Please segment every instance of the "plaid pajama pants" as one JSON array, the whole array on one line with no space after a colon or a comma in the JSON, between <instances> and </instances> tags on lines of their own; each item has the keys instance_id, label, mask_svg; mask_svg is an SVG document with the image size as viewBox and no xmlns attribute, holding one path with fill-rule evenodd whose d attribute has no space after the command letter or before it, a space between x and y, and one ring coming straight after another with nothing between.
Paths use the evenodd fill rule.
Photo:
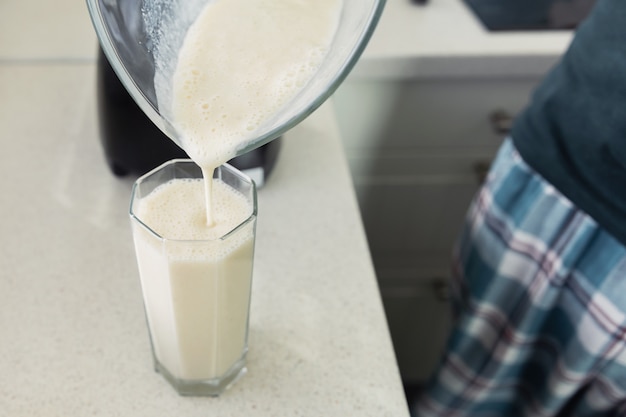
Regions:
<instances>
[{"instance_id":1,"label":"plaid pajama pants","mask_svg":"<svg viewBox=\"0 0 626 417\"><path fill-rule=\"evenodd\" d=\"M471 205L464 229L455 250L452 285L456 321L440 366L412 410L413 416L428 417L604 416L626 416L626 249L525 164L509 139L502 146L485 183Z\"/></svg>"}]
</instances>

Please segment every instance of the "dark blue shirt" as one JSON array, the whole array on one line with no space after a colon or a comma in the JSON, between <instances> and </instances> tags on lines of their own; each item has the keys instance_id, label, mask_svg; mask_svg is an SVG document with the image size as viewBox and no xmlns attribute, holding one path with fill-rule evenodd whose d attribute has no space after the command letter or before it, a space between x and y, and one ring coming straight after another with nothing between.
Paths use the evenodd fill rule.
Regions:
<instances>
[{"instance_id":1,"label":"dark blue shirt","mask_svg":"<svg viewBox=\"0 0 626 417\"><path fill-rule=\"evenodd\" d=\"M581 209L585 211L618 240L626 245L626 0L600 0L589 17L579 28L568 50L559 63L547 76L535 92L529 106L517 119L512 131L513 142L525 161Z\"/></svg>"}]
</instances>

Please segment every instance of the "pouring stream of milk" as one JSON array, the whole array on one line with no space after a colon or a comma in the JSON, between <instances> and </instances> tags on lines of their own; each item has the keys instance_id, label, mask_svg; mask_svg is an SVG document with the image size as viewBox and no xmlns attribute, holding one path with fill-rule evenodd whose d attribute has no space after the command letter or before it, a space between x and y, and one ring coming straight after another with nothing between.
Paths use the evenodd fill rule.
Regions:
<instances>
[{"instance_id":1,"label":"pouring stream of milk","mask_svg":"<svg viewBox=\"0 0 626 417\"><path fill-rule=\"evenodd\" d=\"M212 178L215 168L233 158L238 150L256 137L257 130L263 121L275 114L313 77L326 54L333 39L341 12L342 0L217 0L209 2L189 29L184 40L173 77L172 104L171 109L175 126L182 136L181 141L186 152L202 169L205 183L207 226L213 225L212 206Z\"/></svg>"}]
</instances>

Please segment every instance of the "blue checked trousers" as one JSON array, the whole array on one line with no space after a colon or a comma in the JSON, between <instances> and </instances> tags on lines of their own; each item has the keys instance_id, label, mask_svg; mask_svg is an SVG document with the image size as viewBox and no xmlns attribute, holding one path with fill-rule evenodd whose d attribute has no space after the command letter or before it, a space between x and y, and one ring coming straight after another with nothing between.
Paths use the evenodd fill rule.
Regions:
<instances>
[{"instance_id":1,"label":"blue checked trousers","mask_svg":"<svg viewBox=\"0 0 626 417\"><path fill-rule=\"evenodd\" d=\"M576 417L599 416L626 416L626 248L612 237L525 164L509 139L501 147L486 181L470 207L464 229L455 250L452 287L456 320L440 365L421 397L412 409L413 415L421 417L493 417L542 416Z\"/></svg>"}]
</instances>

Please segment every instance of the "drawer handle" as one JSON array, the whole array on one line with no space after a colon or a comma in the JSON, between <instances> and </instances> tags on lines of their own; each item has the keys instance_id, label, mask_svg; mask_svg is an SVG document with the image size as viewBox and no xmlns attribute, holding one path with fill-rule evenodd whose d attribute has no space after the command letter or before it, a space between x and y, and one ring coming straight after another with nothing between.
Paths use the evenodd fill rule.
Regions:
<instances>
[{"instance_id":1,"label":"drawer handle","mask_svg":"<svg viewBox=\"0 0 626 417\"><path fill-rule=\"evenodd\" d=\"M512 129L513 121L513 117L505 110L500 109L496 110L490 114L489 119L491 123L492 128L496 134L501 135L508 135Z\"/></svg>"},{"instance_id":2,"label":"drawer handle","mask_svg":"<svg viewBox=\"0 0 626 417\"><path fill-rule=\"evenodd\" d=\"M436 279L433 283L433 288L436 299L441 302L446 302L450 301L450 294L449 285L446 279Z\"/></svg>"},{"instance_id":3,"label":"drawer handle","mask_svg":"<svg viewBox=\"0 0 626 417\"><path fill-rule=\"evenodd\" d=\"M484 161L479 161L474 164L473 168L476 179L478 184L482 185L486 179L489 172L491 166L490 162Z\"/></svg>"}]
</instances>

